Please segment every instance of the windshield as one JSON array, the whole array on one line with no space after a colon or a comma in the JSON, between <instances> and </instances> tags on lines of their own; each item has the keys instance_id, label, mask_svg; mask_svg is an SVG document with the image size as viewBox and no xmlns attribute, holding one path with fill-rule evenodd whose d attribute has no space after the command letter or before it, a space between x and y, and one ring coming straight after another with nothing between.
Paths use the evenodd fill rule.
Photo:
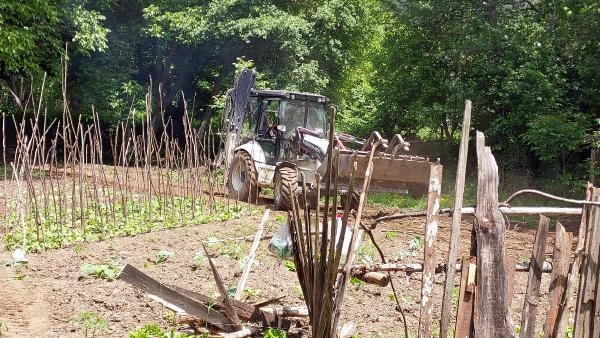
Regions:
<instances>
[{"instance_id":1,"label":"windshield","mask_svg":"<svg viewBox=\"0 0 600 338\"><path fill-rule=\"evenodd\" d=\"M281 123L286 126L287 133L293 133L297 127L304 127L323 135L326 128L326 113L323 103L301 100L287 100L282 102L281 119Z\"/></svg>"}]
</instances>

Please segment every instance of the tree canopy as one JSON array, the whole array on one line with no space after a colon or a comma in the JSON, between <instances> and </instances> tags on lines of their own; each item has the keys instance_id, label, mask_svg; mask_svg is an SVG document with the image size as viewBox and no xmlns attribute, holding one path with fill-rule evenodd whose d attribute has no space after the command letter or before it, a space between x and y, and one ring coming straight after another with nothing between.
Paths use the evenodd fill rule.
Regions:
<instances>
[{"instance_id":1,"label":"tree canopy","mask_svg":"<svg viewBox=\"0 0 600 338\"><path fill-rule=\"evenodd\" d=\"M465 98L473 100L473 125L486 133L491 142L509 164L516 165L538 161L557 162L564 169L569 162L578 162L577 154L588 147L597 124L600 101L600 4L593 0L529 1L329 0L260 1L254 0L35 0L31 1L5 0L0 3L0 107L4 112L18 112L18 89L24 79L39 85L42 74L47 73L49 104L52 111L52 100L60 101L61 61L67 50L68 78L67 89L71 113L89 117L93 105L105 124L110 126L127 116L134 107L139 114L144 113L145 95L149 84L165 110L179 110L183 98L193 103L195 118L206 119L212 115L215 99L232 85L237 63L252 64L262 75L262 84L268 88L316 92L327 95L340 109L340 127L364 137L372 130L456 142Z\"/></svg>"}]
</instances>

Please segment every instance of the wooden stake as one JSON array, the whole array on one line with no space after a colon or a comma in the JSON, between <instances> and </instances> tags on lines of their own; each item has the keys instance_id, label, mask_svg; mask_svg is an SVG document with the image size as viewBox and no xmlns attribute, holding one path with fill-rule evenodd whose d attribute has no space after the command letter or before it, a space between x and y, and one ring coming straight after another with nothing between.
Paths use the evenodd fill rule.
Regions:
<instances>
[{"instance_id":1,"label":"wooden stake","mask_svg":"<svg viewBox=\"0 0 600 338\"><path fill-rule=\"evenodd\" d=\"M436 256L436 250L435 246L438 228L438 219L441 193L442 171L442 165L438 164L431 164L430 171L430 175L427 214L425 229L425 240L423 269L421 299L421 304L419 326L419 337L431 337L432 332L431 323L433 308L433 288L435 276Z\"/></svg>"},{"instance_id":2,"label":"wooden stake","mask_svg":"<svg viewBox=\"0 0 600 338\"><path fill-rule=\"evenodd\" d=\"M562 312L559 317L559 326L557 332L566 332L568 321L570 315L568 309L572 308L574 299L570 296L573 288L580 275L580 267L582 263L584 253L588 220L589 207L584 206L578 231L577 242L576 248L574 254L574 259L569 271L565 293L567 295L566 299L566 303L564 307L567 311ZM586 200L591 200L592 192L592 186L589 182L586 189Z\"/></svg>"},{"instance_id":3,"label":"wooden stake","mask_svg":"<svg viewBox=\"0 0 600 338\"><path fill-rule=\"evenodd\" d=\"M266 209L264 213L263 217L259 225L258 230L255 235L253 243L251 248L241 277L238 283L234 299L239 300L243 294L244 289L249 276L250 271L255 257L256 252L260 243L263 233L264 226L268 220L270 209Z\"/></svg>"},{"instance_id":4,"label":"wooden stake","mask_svg":"<svg viewBox=\"0 0 600 338\"><path fill-rule=\"evenodd\" d=\"M572 235L566 232L565 229L560 222L557 221L555 233L555 243L553 255L553 271L551 279L549 295L549 301L550 307L544 329L544 337L549 338L559 337L560 338L564 337L565 332L560 332L559 327L559 319L564 312L568 313L568 309L565 308L566 302L566 296L565 292L567 284L567 277L571 256L571 247Z\"/></svg>"},{"instance_id":5,"label":"wooden stake","mask_svg":"<svg viewBox=\"0 0 600 338\"><path fill-rule=\"evenodd\" d=\"M455 337L460 338L471 337L473 321L473 309L475 297L475 288L471 292L467 289L470 266L476 265L476 257L465 258L463 260L461 275L460 290L455 332Z\"/></svg>"},{"instance_id":6,"label":"wooden stake","mask_svg":"<svg viewBox=\"0 0 600 338\"><path fill-rule=\"evenodd\" d=\"M521 329L521 337L535 337L535 324L540 294L540 288L542 273L542 266L545 256L545 249L550 219L544 215L540 215L538 228L534 245L530 264L531 268L528 274L528 282L522 314Z\"/></svg>"},{"instance_id":7,"label":"wooden stake","mask_svg":"<svg viewBox=\"0 0 600 338\"><path fill-rule=\"evenodd\" d=\"M474 315L474 327L478 337L514 337L515 335L507 298L507 285L504 260L504 242L506 229L504 218L499 209L498 200L498 167L489 147L485 147L485 137L483 133L477 132L478 183L477 196L477 205L475 213L477 240L477 286Z\"/></svg>"},{"instance_id":8,"label":"wooden stake","mask_svg":"<svg viewBox=\"0 0 600 338\"><path fill-rule=\"evenodd\" d=\"M574 338L592 337L595 325L594 321L595 297L597 282L598 282L600 250L600 228L596 225L600 224L600 208L596 206L591 206L588 221L586 235L586 245L583 252L584 252L578 296L574 329ZM600 200L600 189L593 187L591 200L596 201Z\"/></svg>"},{"instance_id":9,"label":"wooden stake","mask_svg":"<svg viewBox=\"0 0 600 338\"><path fill-rule=\"evenodd\" d=\"M462 208L465 182L469 135L471 116L471 100L466 100L465 105L458 163L456 177L455 193L454 210L461 210ZM446 274L442 307L440 331L440 337L447 338L452 302L452 291L454 287L454 279L455 269L447 269ZM457 212L452 214L452 224L447 266L452 266L456 263L458 251L461 219L461 213Z\"/></svg>"}]
</instances>

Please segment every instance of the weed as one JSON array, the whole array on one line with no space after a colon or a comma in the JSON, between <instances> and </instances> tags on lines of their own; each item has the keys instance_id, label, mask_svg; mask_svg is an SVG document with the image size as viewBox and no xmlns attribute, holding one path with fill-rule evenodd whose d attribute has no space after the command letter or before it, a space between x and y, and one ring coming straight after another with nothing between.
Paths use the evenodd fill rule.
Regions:
<instances>
[{"instance_id":1,"label":"weed","mask_svg":"<svg viewBox=\"0 0 600 338\"><path fill-rule=\"evenodd\" d=\"M288 271L296 271L296 266L294 262L289 260L285 260L283 264Z\"/></svg>"},{"instance_id":2,"label":"weed","mask_svg":"<svg viewBox=\"0 0 600 338\"><path fill-rule=\"evenodd\" d=\"M130 332L129 337L132 338L181 338L188 337L188 334L176 332L175 328L171 328L164 330L156 324L151 323L143 326L142 327ZM207 333L203 333L199 335L193 335L193 337L198 337L205 338L209 337Z\"/></svg>"},{"instance_id":3,"label":"weed","mask_svg":"<svg viewBox=\"0 0 600 338\"><path fill-rule=\"evenodd\" d=\"M294 286L294 290L297 295L300 298L298 299L304 300L304 296L303 291L300 285L299 284L295 284Z\"/></svg>"},{"instance_id":4,"label":"weed","mask_svg":"<svg viewBox=\"0 0 600 338\"><path fill-rule=\"evenodd\" d=\"M364 282L360 279L356 277L353 276L349 278L350 285L351 284L360 288L363 284Z\"/></svg>"},{"instance_id":5,"label":"weed","mask_svg":"<svg viewBox=\"0 0 600 338\"><path fill-rule=\"evenodd\" d=\"M261 290L249 288L248 289L244 289L244 294L249 297L256 296L258 296L261 292Z\"/></svg>"},{"instance_id":6,"label":"weed","mask_svg":"<svg viewBox=\"0 0 600 338\"><path fill-rule=\"evenodd\" d=\"M4 332L7 331L7 327L5 323L4 325L4 322L0 321L0 337L4 337Z\"/></svg>"},{"instance_id":7,"label":"weed","mask_svg":"<svg viewBox=\"0 0 600 338\"><path fill-rule=\"evenodd\" d=\"M288 336L286 332L279 329L273 328L269 328L264 332L263 337L266 338L287 338Z\"/></svg>"},{"instance_id":8,"label":"weed","mask_svg":"<svg viewBox=\"0 0 600 338\"><path fill-rule=\"evenodd\" d=\"M195 269L197 269L204 265L206 261L206 256L203 251L197 251L192 259L192 267Z\"/></svg>"},{"instance_id":9,"label":"weed","mask_svg":"<svg viewBox=\"0 0 600 338\"><path fill-rule=\"evenodd\" d=\"M286 220L285 216L281 214L277 214L276 216L275 214L275 221L279 223L283 222L287 221Z\"/></svg>"},{"instance_id":10,"label":"weed","mask_svg":"<svg viewBox=\"0 0 600 338\"><path fill-rule=\"evenodd\" d=\"M76 244L73 249L74 252L79 255L85 251L85 245L81 244Z\"/></svg>"},{"instance_id":11,"label":"weed","mask_svg":"<svg viewBox=\"0 0 600 338\"><path fill-rule=\"evenodd\" d=\"M75 324L79 325L84 329L84 333L85 337L95 337L96 332L105 332L109 330L109 327L106 321L98 314L94 312L88 311L83 311L77 315L74 319Z\"/></svg>"},{"instance_id":12,"label":"weed","mask_svg":"<svg viewBox=\"0 0 600 338\"><path fill-rule=\"evenodd\" d=\"M225 255L230 257L235 260L239 260L242 256L244 252L244 249L242 243L235 241L229 241L225 242L219 242L217 245L217 249L221 255Z\"/></svg>"},{"instance_id":13,"label":"weed","mask_svg":"<svg viewBox=\"0 0 600 338\"><path fill-rule=\"evenodd\" d=\"M385 236L388 239L392 239L396 237L396 233L392 231L386 231Z\"/></svg>"},{"instance_id":14,"label":"weed","mask_svg":"<svg viewBox=\"0 0 600 338\"><path fill-rule=\"evenodd\" d=\"M161 264L167 261L170 257L174 256L174 253L170 251L165 250L161 250L156 253L154 261L155 264Z\"/></svg>"},{"instance_id":15,"label":"weed","mask_svg":"<svg viewBox=\"0 0 600 338\"><path fill-rule=\"evenodd\" d=\"M103 279L107 279L105 280L111 281L115 279L118 273L119 269L112 261L108 263L101 264L95 265L86 263L81 266L81 271L84 276L92 276L96 278Z\"/></svg>"},{"instance_id":16,"label":"weed","mask_svg":"<svg viewBox=\"0 0 600 338\"><path fill-rule=\"evenodd\" d=\"M452 299L452 305L453 309L457 309L458 307L459 300L460 294L460 288L456 286L452 289L451 301Z\"/></svg>"},{"instance_id":17,"label":"weed","mask_svg":"<svg viewBox=\"0 0 600 338\"><path fill-rule=\"evenodd\" d=\"M415 235L408 243L408 250L404 250L399 253L398 256L398 260L403 260L410 257L414 257L420 253L424 248L424 241L422 237L418 235Z\"/></svg>"},{"instance_id":18,"label":"weed","mask_svg":"<svg viewBox=\"0 0 600 338\"><path fill-rule=\"evenodd\" d=\"M361 263L366 264L372 263L374 261L374 257L378 254L377 253L375 246L370 242L367 243L362 245L361 245L357 252L358 258Z\"/></svg>"}]
</instances>

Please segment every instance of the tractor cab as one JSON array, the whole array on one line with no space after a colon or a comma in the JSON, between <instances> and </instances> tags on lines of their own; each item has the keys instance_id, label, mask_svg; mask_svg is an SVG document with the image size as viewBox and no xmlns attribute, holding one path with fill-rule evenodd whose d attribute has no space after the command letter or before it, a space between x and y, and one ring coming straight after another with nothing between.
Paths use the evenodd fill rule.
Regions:
<instances>
[{"instance_id":1,"label":"tractor cab","mask_svg":"<svg viewBox=\"0 0 600 338\"><path fill-rule=\"evenodd\" d=\"M250 101L244 119L241 138L242 142L253 140L259 143L265 154L265 162L270 165L274 165L278 162L297 159L300 149L298 145L299 138L312 137L326 141L327 127L327 113L325 107L326 98L320 95L274 90L258 90L252 89L250 95Z\"/></svg>"}]
</instances>

